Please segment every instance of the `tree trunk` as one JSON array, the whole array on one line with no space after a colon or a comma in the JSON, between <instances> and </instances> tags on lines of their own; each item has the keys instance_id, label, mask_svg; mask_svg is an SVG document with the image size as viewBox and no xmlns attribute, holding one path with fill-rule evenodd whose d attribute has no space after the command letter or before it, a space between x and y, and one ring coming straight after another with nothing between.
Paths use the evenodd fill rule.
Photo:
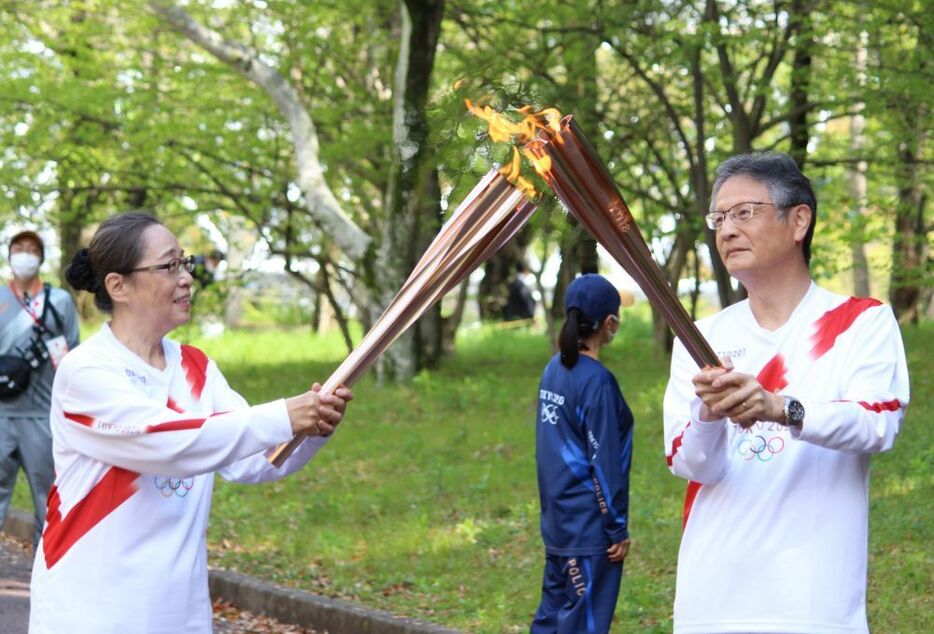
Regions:
<instances>
[{"instance_id":1,"label":"tree trunk","mask_svg":"<svg viewBox=\"0 0 934 634\"><path fill-rule=\"evenodd\" d=\"M851 168L849 183L849 192L852 203L853 227L855 231L851 236L852 271L854 295L868 298L871 294L868 264L865 251L864 229L867 188L866 170L868 164L864 161L860 161ZM863 115L864 103L860 102L854 105L855 114L851 118L850 141L850 155L856 157L861 156L865 145L865 119ZM860 86L864 85L867 59L867 47L868 35L865 31L860 34L860 40L856 53L856 67Z\"/></svg>"},{"instance_id":2,"label":"tree trunk","mask_svg":"<svg viewBox=\"0 0 934 634\"><path fill-rule=\"evenodd\" d=\"M930 295L930 272L931 256L928 235L933 227L926 222L925 211L927 200L924 190L926 183L922 160L925 156L924 144L931 128L931 105L929 100L909 98L896 100L895 114L900 118L896 124L900 138L897 155L896 178L898 197L896 208L890 291L891 304L900 323L918 323ZM920 76L930 67L929 56L921 55L917 60L917 71ZM925 33L921 40L930 45L930 35Z\"/></svg>"},{"instance_id":3,"label":"tree trunk","mask_svg":"<svg viewBox=\"0 0 934 634\"><path fill-rule=\"evenodd\" d=\"M699 301L701 289L700 278L700 262L696 248L692 252L693 271L694 285L691 292L690 301L689 314L692 320L697 320L697 309Z\"/></svg>"},{"instance_id":4,"label":"tree trunk","mask_svg":"<svg viewBox=\"0 0 934 634\"><path fill-rule=\"evenodd\" d=\"M401 30L401 44L396 70L393 98L393 143L392 162L386 197L382 242L377 259L376 278L383 306L388 303L414 266L441 224L440 189L432 149L428 141L428 125L424 110L428 95L432 70L444 6L443 0L403 0L400 4ZM387 352L379 367L382 374L401 380L409 378L421 368L436 364L440 357L442 335L440 306L433 306L415 327L404 334Z\"/></svg>"},{"instance_id":5,"label":"tree trunk","mask_svg":"<svg viewBox=\"0 0 934 634\"><path fill-rule=\"evenodd\" d=\"M689 254L695 247L695 232L690 222L681 222L678 226L676 237L671 251L668 256L666 264L662 269L667 281L673 288L677 296L678 285ZM657 351L667 354L673 348L674 335L659 311L653 309L652 313L653 321L653 336Z\"/></svg>"},{"instance_id":6,"label":"tree trunk","mask_svg":"<svg viewBox=\"0 0 934 634\"><path fill-rule=\"evenodd\" d=\"M566 47L568 58L575 61L574 72L570 80L576 104L575 111L576 119L585 127L594 125L594 129L585 130L600 155L607 155L604 137L596 127L603 118L602 113L598 111L595 97L599 91L596 53L601 43L600 39L589 34L579 32L567 35ZM581 274L599 273L599 264L597 246L597 240L587 231L583 231L578 242L579 269Z\"/></svg>"},{"instance_id":7,"label":"tree trunk","mask_svg":"<svg viewBox=\"0 0 934 634\"><path fill-rule=\"evenodd\" d=\"M59 267L60 286L71 292L83 318L91 318L95 313L95 308L90 294L80 294L65 283L65 270L77 252L84 246L83 233L91 217L90 213L93 206L88 195L82 200L80 196L63 191L56 202L61 257Z\"/></svg>"},{"instance_id":8,"label":"tree trunk","mask_svg":"<svg viewBox=\"0 0 934 634\"><path fill-rule=\"evenodd\" d=\"M414 341L417 369L436 368L444 354L453 350L454 332L450 338L451 350L445 349L445 324L441 312L441 300L427 310L414 326ZM412 262L413 267L441 227L442 211L440 207L441 193L438 170L432 163L429 170L428 181L423 191L423 204L419 216L419 230L414 242L420 246Z\"/></svg>"},{"instance_id":9,"label":"tree trunk","mask_svg":"<svg viewBox=\"0 0 934 634\"><path fill-rule=\"evenodd\" d=\"M550 301L542 280L549 257L552 246L550 240L550 233L546 232L542 235L541 254L539 266L531 271L535 281L535 287L539 293L544 318L546 327L546 336L550 342L556 341L556 323L554 314L552 309L557 294L553 294Z\"/></svg>"},{"instance_id":10,"label":"tree trunk","mask_svg":"<svg viewBox=\"0 0 934 634\"><path fill-rule=\"evenodd\" d=\"M64 281L64 272L73 257L82 247L82 231L87 220L77 206L78 201L76 196L64 192L58 198L57 205L59 210L58 217L58 222L61 256L59 273L60 279Z\"/></svg>"},{"instance_id":11,"label":"tree trunk","mask_svg":"<svg viewBox=\"0 0 934 634\"><path fill-rule=\"evenodd\" d=\"M701 214L705 213L710 202L711 184L706 161L706 152L704 146L706 140L705 123L706 119L704 89L704 77L701 65L701 49L696 49L693 53L691 65L692 69L694 112L694 120L698 141L692 153L697 157L693 163L691 176L693 187L695 211ZM736 300L731 278L717 250L714 232L702 228L704 240L708 247L714 279L717 285L720 308L726 308ZM717 50L721 71L732 77L733 71L724 47L717 45ZM709 0L705 11L705 21L718 22L718 12L715 2ZM734 126L746 126L746 117L737 115L732 120ZM739 101L732 84L728 83L728 92L734 105ZM734 151L738 148L742 142L734 131ZM691 147L685 147L685 151L692 151Z\"/></svg>"},{"instance_id":12,"label":"tree trunk","mask_svg":"<svg viewBox=\"0 0 934 634\"><path fill-rule=\"evenodd\" d=\"M318 334L322 331L323 317L323 293L315 291L313 299L313 304L309 322L312 332ZM319 288L323 286L323 282L326 277L326 272L319 261L319 270L315 276L315 289Z\"/></svg>"},{"instance_id":13,"label":"tree trunk","mask_svg":"<svg viewBox=\"0 0 934 634\"><path fill-rule=\"evenodd\" d=\"M809 130L807 117L812 65L813 33L811 22L806 6L810 0L794 0L790 12L792 23L791 27L797 35L792 62L791 75L791 92L789 104L790 154L795 160L799 168L803 168L807 156L809 136Z\"/></svg>"},{"instance_id":14,"label":"tree trunk","mask_svg":"<svg viewBox=\"0 0 934 634\"><path fill-rule=\"evenodd\" d=\"M922 192L922 186L918 168L919 163L921 134L917 134L902 142L898 152L899 161L897 174L898 188L898 201L896 207L890 298L891 304L900 323L918 323L922 310L922 286L928 261L930 257L929 248L926 238L925 214L926 198ZM915 123L919 120L918 113L908 113L908 123Z\"/></svg>"},{"instance_id":15,"label":"tree trunk","mask_svg":"<svg viewBox=\"0 0 934 634\"><path fill-rule=\"evenodd\" d=\"M507 298L508 285L521 260L517 250L508 245L484 262L484 275L478 286L477 299L477 308L481 320L492 321L502 319Z\"/></svg>"},{"instance_id":16,"label":"tree trunk","mask_svg":"<svg viewBox=\"0 0 934 634\"><path fill-rule=\"evenodd\" d=\"M566 288L574 278L581 274L599 272L599 265L596 239L572 216L568 215L568 227L563 235L560 246L561 260L555 286L551 311L551 318L554 329L559 331L565 317L564 297ZM566 34L565 46L567 59L573 63L575 71L569 81L569 87L572 92L577 120L586 125L591 121L593 126L604 117L597 110L595 97L598 93L596 52L601 42L598 38L578 32ZM600 154L604 142L603 138L598 129L585 130Z\"/></svg>"},{"instance_id":17,"label":"tree trunk","mask_svg":"<svg viewBox=\"0 0 934 634\"><path fill-rule=\"evenodd\" d=\"M567 221L570 226L562 237L560 247L561 260L556 279L551 310L553 320L558 324L563 323L565 316L564 297L566 288L575 277L580 273L581 265L579 242L579 235L583 230L573 216L567 215Z\"/></svg>"},{"instance_id":18,"label":"tree trunk","mask_svg":"<svg viewBox=\"0 0 934 634\"><path fill-rule=\"evenodd\" d=\"M442 354L449 354L453 352L455 348L456 336L457 331L461 323L466 307L470 282L468 278L461 282L458 288L455 307L451 315L442 318L441 323L441 350Z\"/></svg>"}]
</instances>

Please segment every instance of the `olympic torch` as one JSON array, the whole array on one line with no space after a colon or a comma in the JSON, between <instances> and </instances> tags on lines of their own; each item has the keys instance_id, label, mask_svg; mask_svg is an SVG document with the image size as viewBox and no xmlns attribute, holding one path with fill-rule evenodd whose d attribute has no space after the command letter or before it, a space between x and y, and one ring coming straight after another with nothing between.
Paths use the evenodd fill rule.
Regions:
<instances>
[{"instance_id":1,"label":"olympic torch","mask_svg":"<svg viewBox=\"0 0 934 634\"><path fill-rule=\"evenodd\" d=\"M700 333L652 256L626 204L592 145L571 115L562 118L557 126L540 128L537 137L525 144L524 150L537 170L572 214L584 225L638 284L654 307L658 310L699 366L718 367L720 363L712 348Z\"/></svg>"},{"instance_id":2,"label":"olympic torch","mask_svg":"<svg viewBox=\"0 0 934 634\"><path fill-rule=\"evenodd\" d=\"M320 388L323 393L331 393L341 385L352 386L388 347L430 307L470 274L476 267L499 250L521 229L536 208L503 174L494 169L486 174L458 207L427 249L396 295L358 345ZM279 468L306 437L300 435L268 452L267 459Z\"/></svg>"}]
</instances>

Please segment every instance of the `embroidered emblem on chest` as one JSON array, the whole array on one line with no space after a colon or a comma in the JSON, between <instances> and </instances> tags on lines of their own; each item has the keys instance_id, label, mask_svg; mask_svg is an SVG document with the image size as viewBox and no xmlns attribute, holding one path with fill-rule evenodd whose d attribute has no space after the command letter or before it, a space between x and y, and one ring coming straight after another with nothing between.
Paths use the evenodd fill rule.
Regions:
<instances>
[{"instance_id":1,"label":"embroidered emblem on chest","mask_svg":"<svg viewBox=\"0 0 934 634\"><path fill-rule=\"evenodd\" d=\"M193 487L194 483L194 477L182 478L173 478L165 476L156 476L154 479L155 486L160 492L163 497L186 497Z\"/></svg>"},{"instance_id":2,"label":"embroidered emblem on chest","mask_svg":"<svg viewBox=\"0 0 934 634\"><path fill-rule=\"evenodd\" d=\"M124 368L126 376L128 377L131 382L140 386L148 386L149 382L147 377L145 375L139 374L128 368Z\"/></svg>"},{"instance_id":3,"label":"embroidered emblem on chest","mask_svg":"<svg viewBox=\"0 0 934 634\"><path fill-rule=\"evenodd\" d=\"M747 462L756 459L761 462L769 462L777 455L782 452L785 446L785 440L780 436L770 436L757 435L743 439L738 446L738 452Z\"/></svg>"},{"instance_id":4,"label":"embroidered emblem on chest","mask_svg":"<svg viewBox=\"0 0 934 634\"><path fill-rule=\"evenodd\" d=\"M737 425L736 430L742 437L736 445L738 454L746 461L769 462L785 449L787 442L787 428L777 423L769 422L758 422L748 429L742 431Z\"/></svg>"},{"instance_id":5,"label":"embroidered emblem on chest","mask_svg":"<svg viewBox=\"0 0 934 634\"><path fill-rule=\"evenodd\" d=\"M542 422L548 423L552 425L556 425L558 420L557 408L558 406L554 404L544 404L542 408Z\"/></svg>"}]
</instances>

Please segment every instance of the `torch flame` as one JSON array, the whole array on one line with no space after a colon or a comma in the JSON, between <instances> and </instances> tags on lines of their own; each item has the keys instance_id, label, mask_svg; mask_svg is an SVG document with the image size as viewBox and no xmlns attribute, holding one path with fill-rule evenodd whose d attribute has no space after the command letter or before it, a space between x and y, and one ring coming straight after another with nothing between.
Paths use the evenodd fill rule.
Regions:
<instances>
[{"instance_id":1,"label":"torch flame","mask_svg":"<svg viewBox=\"0 0 934 634\"><path fill-rule=\"evenodd\" d=\"M524 117L517 122L511 120L502 113L496 111L489 105L481 106L474 104L470 99L465 99L465 104L470 112L488 123L488 134L493 142L514 142L520 144L524 144L532 140L540 129L555 135L560 133L561 114L556 108L547 108L541 111L534 111L531 105L526 105L516 110Z\"/></svg>"},{"instance_id":2,"label":"torch flame","mask_svg":"<svg viewBox=\"0 0 934 634\"><path fill-rule=\"evenodd\" d=\"M529 161L540 176L547 180L551 167L551 159L548 155L544 154L537 156L528 148L523 148L523 154ZM556 137L559 139L562 137Z\"/></svg>"},{"instance_id":3,"label":"torch flame","mask_svg":"<svg viewBox=\"0 0 934 634\"><path fill-rule=\"evenodd\" d=\"M537 197L538 193L531 181L521 175L521 158L518 150L514 145L513 150L513 156L509 164L502 167L499 172L504 178L515 186L527 197L532 201Z\"/></svg>"},{"instance_id":4,"label":"torch flame","mask_svg":"<svg viewBox=\"0 0 934 634\"><path fill-rule=\"evenodd\" d=\"M538 112L534 111L531 105L527 105L518 109L517 111L533 121L536 128L548 132L550 136L554 136L560 138L562 114L555 108L546 108ZM532 139L527 139L526 142Z\"/></svg>"},{"instance_id":5,"label":"torch flame","mask_svg":"<svg viewBox=\"0 0 934 634\"><path fill-rule=\"evenodd\" d=\"M550 139L560 141L562 114L555 108L547 108L537 112L530 104L515 110L523 117L518 121L514 121L488 105L480 106L468 99L464 99L467 109L476 116L487 122L489 136L492 141L524 145L534 140L540 132ZM514 144L511 163L498 171L529 198L535 198L538 194L532 183L521 175L521 156ZM538 174L545 178L551 167L551 159L545 155L537 157L524 148L522 153L532 164Z\"/></svg>"}]
</instances>

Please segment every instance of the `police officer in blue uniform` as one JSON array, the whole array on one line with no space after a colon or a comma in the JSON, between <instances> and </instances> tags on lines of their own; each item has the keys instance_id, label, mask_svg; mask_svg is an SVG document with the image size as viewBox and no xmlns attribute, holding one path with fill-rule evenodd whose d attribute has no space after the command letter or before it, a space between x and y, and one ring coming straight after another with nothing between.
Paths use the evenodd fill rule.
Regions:
<instances>
[{"instance_id":1,"label":"police officer in blue uniform","mask_svg":"<svg viewBox=\"0 0 934 634\"><path fill-rule=\"evenodd\" d=\"M536 456L541 508L541 530L546 553L541 602L531 626L531 634L607 633L611 625L621 581L623 562L629 550L628 513L629 478L632 450L633 416L612 373L599 360L600 349L611 342L619 327L620 293L604 276L589 274L577 278L568 286L565 297L566 319L559 338L560 351L547 364L540 383L536 427Z\"/></svg>"}]
</instances>

